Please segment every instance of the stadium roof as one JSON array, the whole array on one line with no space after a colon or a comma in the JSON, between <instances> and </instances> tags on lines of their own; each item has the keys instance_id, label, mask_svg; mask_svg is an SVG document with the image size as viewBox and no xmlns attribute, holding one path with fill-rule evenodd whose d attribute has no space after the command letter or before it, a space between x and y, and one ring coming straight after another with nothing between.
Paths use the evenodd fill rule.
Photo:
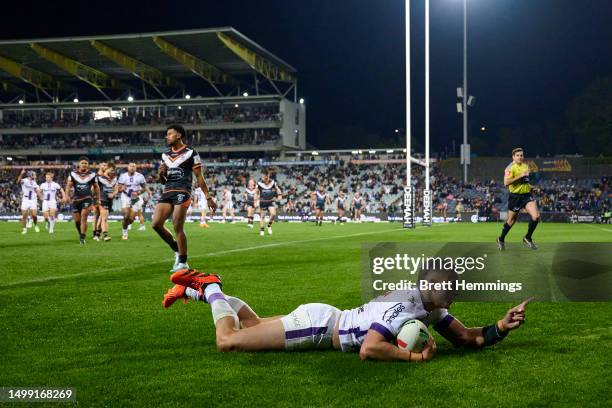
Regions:
<instances>
[{"instance_id":1,"label":"stadium roof","mask_svg":"<svg viewBox=\"0 0 612 408\"><path fill-rule=\"evenodd\" d=\"M24 81L41 90L66 89L88 84L99 90L132 87L129 82L140 79L153 87L181 88L183 81L203 80L212 85L237 85L246 74L252 79L255 73L271 80L294 84L296 69L283 60L231 27L134 34L0 41L0 92L9 90L12 86L21 87Z\"/></svg>"}]
</instances>

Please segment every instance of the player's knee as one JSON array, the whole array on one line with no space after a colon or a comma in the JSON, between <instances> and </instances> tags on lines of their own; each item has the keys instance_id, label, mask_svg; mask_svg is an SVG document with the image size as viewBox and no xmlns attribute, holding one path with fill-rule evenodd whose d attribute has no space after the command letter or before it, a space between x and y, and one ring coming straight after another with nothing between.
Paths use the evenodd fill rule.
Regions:
<instances>
[{"instance_id":1,"label":"player's knee","mask_svg":"<svg viewBox=\"0 0 612 408\"><path fill-rule=\"evenodd\" d=\"M218 335L216 341L216 346L218 351L221 352L227 352L236 351L238 347L236 343L231 335Z\"/></svg>"}]
</instances>

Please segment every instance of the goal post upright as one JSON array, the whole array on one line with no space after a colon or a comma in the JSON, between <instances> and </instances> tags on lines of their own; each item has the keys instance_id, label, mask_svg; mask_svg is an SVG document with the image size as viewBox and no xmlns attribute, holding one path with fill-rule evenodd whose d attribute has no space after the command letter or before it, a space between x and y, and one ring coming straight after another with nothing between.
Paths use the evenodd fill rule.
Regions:
<instances>
[{"instance_id":1,"label":"goal post upright","mask_svg":"<svg viewBox=\"0 0 612 408\"><path fill-rule=\"evenodd\" d=\"M405 0L405 64L406 70L405 74L406 78L406 126L405 130L406 140L406 185L404 191L404 216L403 224L404 228L415 228L415 195L412 187L411 174L411 102L410 47L410 0Z\"/></svg>"}]
</instances>

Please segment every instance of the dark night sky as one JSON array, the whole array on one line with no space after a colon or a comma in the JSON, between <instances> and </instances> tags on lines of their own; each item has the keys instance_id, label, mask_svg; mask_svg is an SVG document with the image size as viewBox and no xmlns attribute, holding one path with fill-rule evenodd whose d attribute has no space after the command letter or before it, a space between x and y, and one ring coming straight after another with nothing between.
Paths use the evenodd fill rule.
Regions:
<instances>
[{"instance_id":1,"label":"dark night sky","mask_svg":"<svg viewBox=\"0 0 612 408\"><path fill-rule=\"evenodd\" d=\"M4 2L0 38L4 39L127 33L232 26L297 68L300 94L308 103L308 139L319 147L352 146L350 141L325 138L326 131L336 126L357 126L391 140L393 129L404 126L404 0L224 1L58 1L39 2ZM485 123L493 136L495 128L551 120L562 121L567 105L578 92L596 78L612 74L612 0L468 0L469 90L479 100L471 112L474 129ZM432 150L443 149L459 138L461 131L460 117L455 111L455 89L462 81L462 0L431 0L431 90ZM414 105L420 105L414 112L413 136L423 135L423 0L412 0Z\"/></svg>"}]
</instances>

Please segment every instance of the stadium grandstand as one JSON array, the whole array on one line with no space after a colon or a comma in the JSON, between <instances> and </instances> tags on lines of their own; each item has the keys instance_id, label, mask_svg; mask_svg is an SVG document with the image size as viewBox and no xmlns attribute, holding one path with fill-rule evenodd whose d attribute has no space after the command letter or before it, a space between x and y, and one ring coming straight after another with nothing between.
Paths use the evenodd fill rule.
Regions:
<instances>
[{"instance_id":1,"label":"stadium grandstand","mask_svg":"<svg viewBox=\"0 0 612 408\"><path fill-rule=\"evenodd\" d=\"M118 156L136 158L144 158L164 148L163 135L169 123L182 123L191 135L188 142L208 157L237 154L243 156L284 155L285 151L306 148L305 105L297 99L297 70L233 28L214 28L198 30L122 35L0 41L0 135L1 157L28 160L71 159L85 154L94 159Z\"/></svg>"}]
</instances>

